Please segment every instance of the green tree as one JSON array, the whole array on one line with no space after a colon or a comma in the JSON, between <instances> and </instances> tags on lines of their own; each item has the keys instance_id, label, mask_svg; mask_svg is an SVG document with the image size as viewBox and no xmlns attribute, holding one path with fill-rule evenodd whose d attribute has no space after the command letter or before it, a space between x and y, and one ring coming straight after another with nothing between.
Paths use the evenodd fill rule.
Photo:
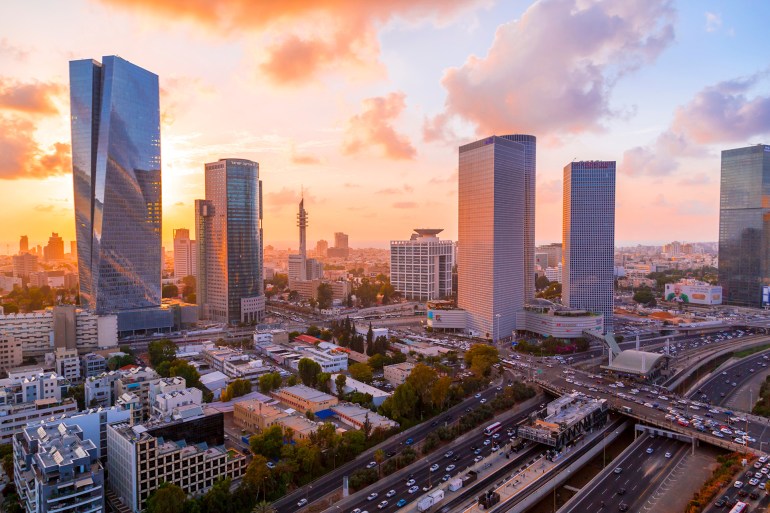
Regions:
<instances>
[{"instance_id":1,"label":"green tree","mask_svg":"<svg viewBox=\"0 0 770 513\"><path fill-rule=\"evenodd\" d=\"M337 394L340 398L343 394L346 383L346 376L343 374L338 374L336 378L335 379L335 383Z\"/></svg>"},{"instance_id":2,"label":"green tree","mask_svg":"<svg viewBox=\"0 0 770 513\"><path fill-rule=\"evenodd\" d=\"M353 379L366 383L370 383L373 379L373 372L371 368L367 364L359 363L355 363L349 366L348 371Z\"/></svg>"},{"instance_id":3,"label":"green tree","mask_svg":"<svg viewBox=\"0 0 770 513\"><path fill-rule=\"evenodd\" d=\"M84 385L80 383L79 385L71 386L67 392L67 396L76 400L79 410L83 410L86 408L85 404Z\"/></svg>"},{"instance_id":4,"label":"green tree","mask_svg":"<svg viewBox=\"0 0 770 513\"><path fill-rule=\"evenodd\" d=\"M433 384L431 388L431 399L434 406L440 409L443 409L449 397L449 391L453 380L447 376L441 376Z\"/></svg>"},{"instance_id":5,"label":"green tree","mask_svg":"<svg viewBox=\"0 0 770 513\"><path fill-rule=\"evenodd\" d=\"M276 273L271 281L274 287L275 287L279 290L284 290L288 285L288 275L281 273Z\"/></svg>"},{"instance_id":6,"label":"green tree","mask_svg":"<svg viewBox=\"0 0 770 513\"><path fill-rule=\"evenodd\" d=\"M284 433L282 427L278 425L273 425L266 429L261 434L255 435L250 438L250 447L253 453L261 455L270 460L274 460L280 457L283 444Z\"/></svg>"},{"instance_id":7,"label":"green tree","mask_svg":"<svg viewBox=\"0 0 770 513\"><path fill-rule=\"evenodd\" d=\"M166 361L170 362L176 358L177 346L170 339L162 339L157 341L153 341L148 344L148 351L150 363L153 367L159 366L162 362Z\"/></svg>"},{"instance_id":8,"label":"green tree","mask_svg":"<svg viewBox=\"0 0 770 513\"><path fill-rule=\"evenodd\" d=\"M148 513L183 513L185 505L187 499L186 494L179 486L166 482L162 482L154 492L148 497L146 511Z\"/></svg>"},{"instance_id":9,"label":"green tree","mask_svg":"<svg viewBox=\"0 0 770 513\"><path fill-rule=\"evenodd\" d=\"M189 275L181 279L182 280L184 287L182 291L183 296L188 302L191 295L195 295L196 291L197 283L196 277L192 275Z\"/></svg>"},{"instance_id":10,"label":"green tree","mask_svg":"<svg viewBox=\"0 0 770 513\"><path fill-rule=\"evenodd\" d=\"M179 292L178 287L174 284L168 284L163 286L162 291L162 298L175 298L179 296Z\"/></svg>"},{"instance_id":11,"label":"green tree","mask_svg":"<svg viewBox=\"0 0 770 513\"><path fill-rule=\"evenodd\" d=\"M176 359L171 364L169 370L169 375L172 377L178 376L184 378L186 382L186 386L197 388L205 392L206 390L200 381L200 375L196 369L191 364L184 360Z\"/></svg>"},{"instance_id":12,"label":"green tree","mask_svg":"<svg viewBox=\"0 0 770 513\"><path fill-rule=\"evenodd\" d=\"M431 391L434 384L438 378L436 371L424 364L418 363L412 370L406 380L412 387L419 399L422 412L423 406L431 406Z\"/></svg>"},{"instance_id":13,"label":"green tree","mask_svg":"<svg viewBox=\"0 0 770 513\"><path fill-rule=\"evenodd\" d=\"M310 325L307 330L306 334L317 338L319 337L321 333L321 329L317 326L313 325Z\"/></svg>"},{"instance_id":14,"label":"green tree","mask_svg":"<svg viewBox=\"0 0 770 513\"><path fill-rule=\"evenodd\" d=\"M316 387L318 375L321 371L321 366L313 360L309 358L301 358L298 363L298 373L302 383L307 386Z\"/></svg>"},{"instance_id":15,"label":"green tree","mask_svg":"<svg viewBox=\"0 0 770 513\"><path fill-rule=\"evenodd\" d=\"M318 309L327 309L332 306L333 298L333 291L331 283L324 282L318 285L317 292Z\"/></svg>"},{"instance_id":16,"label":"green tree","mask_svg":"<svg viewBox=\"0 0 770 513\"><path fill-rule=\"evenodd\" d=\"M535 284L536 286L536 290L540 291L546 288L550 285L551 282L549 280L545 275L541 275L536 278Z\"/></svg>"},{"instance_id":17,"label":"green tree","mask_svg":"<svg viewBox=\"0 0 770 513\"><path fill-rule=\"evenodd\" d=\"M331 373L321 372L317 375L316 384L316 388L321 391L326 393L330 393L329 384L331 377Z\"/></svg>"},{"instance_id":18,"label":"green tree","mask_svg":"<svg viewBox=\"0 0 770 513\"><path fill-rule=\"evenodd\" d=\"M232 495L230 491L231 483L231 478L227 478L217 480L201 499L201 513L218 513L231 510L232 505Z\"/></svg>"},{"instance_id":19,"label":"green tree","mask_svg":"<svg viewBox=\"0 0 770 513\"><path fill-rule=\"evenodd\" d=\"M267 394L271 391L280 388L282 383L282 379L279 373L274 372L260 376L259 381L259 386L260 390L263 394Z\"/></svg>"},{"instance_id":20,"label":"green tree","mask_svg":"<svg viewBox=\"0 0 770 513\"><path fill-rule=\"evenodd\" d=\"M464 359L466 364L476 376L489 376L493 365L499 362L499 354L497 349L493 346L485 344L473 344L469 350L465 352Z\"/></svg>"},{"instance_id":21,"label":"green tree","mask_svg":"<svg viewBox=\"0 0 770 513\"><path fill-rule=\"evenodd\" d=\"M383 366L391 363L387 357L379 353L376 353L368 359L367 364L373 369L382 370Z\"/></svg>"},{"instance_id":22,"label":"green tree","mask_svg":"<svg viewBox=\"0 0 770 513\"><path fill-rule=\"evenodd\" d=\"M221 395L221 401L226 402L238 397L251 393L252 385L251 381L244 379L236 379L228 385Z\"/></svg>"},{"instance_id":23,"label":"green tree","mask_svg":"<svg viewBox=\"0 0 770 513\"><path fill-rule=\"evenodd\" d=\"M392 396L388 397L383 403L381 407L383 413L390 418L396 420L402 419L413 420L414 418L415 406L417 402L417 395L410 384L407 382L397 386Z\"/></svg>"},{"instance_id":24,"label":"green tree","mask_svg":"<svg viewBox=\"0 0 770 513\"><path fill-rule=\"evenodd\" d=\"M633 299L636 303L645 304L650 303L655 300L655 296L652 290L646 287L642 287L637 290L633 295Z\"/></svg>"},{"instance_id":25,"label":"green tree","mask_svg":"<svg viewBox=\"0 0 770 513\"><path fill-rule=\"evenodd\" d=\"M294 386L298 384L298 377L292 373L287 380L287 385L290 386Z\"/></svg>"}]
</instances>

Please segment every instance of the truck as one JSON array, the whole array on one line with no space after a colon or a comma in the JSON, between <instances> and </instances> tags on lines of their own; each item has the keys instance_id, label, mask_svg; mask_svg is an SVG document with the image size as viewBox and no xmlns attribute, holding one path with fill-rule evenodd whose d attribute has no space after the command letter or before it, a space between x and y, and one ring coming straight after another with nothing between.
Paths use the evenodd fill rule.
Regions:
<instances>
[{"instance_id":1,"label":"truck","mask_svg":"<svg viewBox=\"0 0 770 513\"><path fill-rule=\"evenodd\" d=\"M481 495L478 500L479 505L481 509L489 509L500 502L500 495L493 490L489 490Z\"/></svg>"},{"instance_id":2,"label":"truck","mask_svg":"<svg viewBox=\"0 0 770 513\"><path fill-rule=\"evenodd\" d=\"M451 491L456 491L461 488L462 488L463 484L463 480L459 478L457 478L450 481L448 489Z\"/></svg>"},{"instance_id":3,"label":"truck","mask_svg":"<svg viewBox=\"0 0 770 513\"><path fill-rule=\"evenodd\" d=\"M469 471L462 479L462 487L466 487L470 484L476 480L478 475L476 471Z\"/></svg>"},{"instance_id":4,"label":"truck","mask_svg":"<svg viewBox=\"0 0 770 513\"><path fill-rule=\"evenodd\" d=\"M439 502L444 499L444 493L443 489L437 489L423 497L417 504L417 511L422 512L426 511Z\"/></svg>"},{"instance_id":5,"label":"truck","mask_svg":"<svg viewBox=\"0 0 770 513\"><path fill-rule=\"evenodd\" d=\"M249 435L245 435L241 437L242 442L248 446L250 443L250 437Z\"/></svg>"}]
</instances>

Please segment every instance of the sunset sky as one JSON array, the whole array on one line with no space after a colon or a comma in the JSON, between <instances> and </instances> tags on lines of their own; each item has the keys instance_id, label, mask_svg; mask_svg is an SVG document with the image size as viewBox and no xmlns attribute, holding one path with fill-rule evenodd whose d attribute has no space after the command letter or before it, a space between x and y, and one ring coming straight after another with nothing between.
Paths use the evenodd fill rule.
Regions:
<instances>
[{"instance_id":1,"label":"sunset sky","mask_svg":"<svg viewBox=\"0 0 770 513\"><path fill-rule=\"evenodd\" d=\"M538 136L536 239L539 243L561 241L562 169L571 160L618 160L616 244L717 240L720 149L770 142L770 37L767 30L770 2L754 0L717 1L467 0L239 0L217 3L204 0L13 0L0 3L0 199L4 219L0 226L0 252L14 251L22 234L29 235L31 244L44 244L52 230L74 239L70 145L68 60L116 54L159 75L161 83L164 244L169 247L173 228L193 228L193 200L203 197L203 163L226 157L258 160L264 186L266 243L297 248L296 207L302 186L310 215L309 244L321 238L332 241L335 230L349 233L352 247L385 246L388 240L408 238L413 227L444 228L443 238L457 238L457 146L490 134L526 133Z\"/></svg>"}]
</instances>

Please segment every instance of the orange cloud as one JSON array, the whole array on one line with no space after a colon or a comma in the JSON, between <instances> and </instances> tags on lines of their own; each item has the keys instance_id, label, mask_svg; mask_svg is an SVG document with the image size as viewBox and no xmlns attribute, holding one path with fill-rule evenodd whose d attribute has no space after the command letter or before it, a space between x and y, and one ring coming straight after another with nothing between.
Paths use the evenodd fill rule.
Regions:
<instances>
[{"instance_id":1,"label":"orange cloud","mask_svg":"<svg viewBox=\"0 0 770 513\"><path fill-rule=\"evenodd\" d=\"M610 95L619 78L655 59L674 39L674 11L671 0L651 0L640 2L621 0L541 0L531 5L520 19L500 25L487 55L483 57L470 56L461 67L448 69L441 82L448 92L444 111L424 126L426 141L444 135L448 114L474 123L479 134L523 132L538 134L572 134L602 129L602 119L616 115L610 108Z\"/></svg>"},{"instance_id":2,"label":"orange cloud","mask_svg":"<svg viewBox=\"0 0 770 513\"><path fill-rule=\"evenodd\" d=\"M309 165L318 164L321 162L320 159L314 156L306 154L302 154L292 153L291 158L292 163L303 165Z\"/></svg>"},{"instance_id":3,"label":"orange cloud","mask_svg":"<svg viewBox=\"0 0 770 513\"><path fill-rule=\"evenodd\" d=\"M35 114L56 114L58 110L53 99L66 91L66 87L60 84L35 82L27 83L21 83L5 78L0 78L0 109L10 110Z\"/></svg>"},{"instance_id":4,"label":"orange cloud","mask_svg":"<svg viewBox=\"0 0 770 513\"><path fill-rule=\"evenodd\" d=\"M0 179L6 179L43 178L65 174L71 171L70 144L56 143L48 151L40 147L34 138L34 124L30 121L0 117Z\"/></svg>"},{"instance_id":5,"label":"orange cloud","mask_svg":"<svg viewBox=\"0 0 770 513\"><path fill-rule=\"evenodd\" d=\"M394 160L405 159L413 159L416 155L416 150L407 137L399 133L393 128L392 123L405 109L405 94L401 92L393 92L384 97L377 97L365 99L362 103L363 107L363 112L352 117L349 121L346 140L343 147L344 154L355 154L370 146L380 146L385 156Z\"/></svg>"},{"instance_id":6,"label":"orange cloud","mask_svg":"<svg viewBox=\"0 0 770 513\"><path fill-rule=\"evenodd\" d=\"M100 0L105 4L152 13L163 20L187 19L228 37L234 32L263 32L274 37L274 42L267 47L267 57L260 69L269 79L281 84L298 84L332 65L352 63L359 66L371 66L376 63L379 52L377 29L396 17L411 20L435 19L445 21L463 10L486 4L489 0L399 0L377 1L341 0L307 0L275 1L235 0L213 3L203 0Z\"/></svg>"}]
</instances>

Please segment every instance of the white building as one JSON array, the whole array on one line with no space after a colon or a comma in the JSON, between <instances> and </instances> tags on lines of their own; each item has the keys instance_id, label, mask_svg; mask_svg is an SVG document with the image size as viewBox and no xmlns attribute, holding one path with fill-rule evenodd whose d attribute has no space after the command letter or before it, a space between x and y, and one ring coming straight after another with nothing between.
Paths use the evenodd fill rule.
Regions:
<instances>
[{"instance_id":1,"label":"white building","mask_svg":"<svg viewBox=\"0 0 770 513\"><path fill-rule=\"evenodd\" d=\"M84 384L84 397L86 407L96 407L94 406L108 407L113 405L116 397L114 391L116 381L122 377L123 373L120 371L104 372L96 376L86 377Z\"/></svg>"},{"instance_id":2,"label":"white building","mask_svg":"<svg viewBox=\"0 0 770 513\"><path fill-rule=\"evenodd\" d=\"M363 429L367 422L370 424L372 429L381 429L385 430L397 428L399 424L392 420L357 404L351 403L340 403L331 408L332 412L343 422L358 429Z\"/></svg>"},{"instance_id":3,"label":"white building","mask_svg":"<svg viewBox=\"0 0 770 513\"><path fill-rule=\"evenodd\" d=\"M372 402L374 406L379 407L392 393L381 390L373 386L354 379L350 376L346 376L345 385L343 388L343 394L348 394L352 392L358 392L364 394L368 394L372 396ZM329 383L329 389L335 394L337 394L336 379L341 374L332 374Z\"/></svg>"},{"instance_id":4,"label":"white building","mask_svg":"<svg viewBox=\"0 0 770 513\"><path fill-rule=\"evenodd\" d=\"M103 356L93 353L87 353L81 357L81 372L84 379L97 376L106 371L107 369L107 359Z\"/></svg>"},{"instance_id":5,"label":"white building","mask_svg":"<svg viewBox=\"0 0 770 513\"><path fill-rule=\"evenodd\" d=\"M452 295L452 273L455 251L453 241L439 240L438 235L443 229L415 229L415 233L410 240L390 241L390 281L395 290L401 292L405 298L421 301L426 301L444 298Z\"/></svg>"},{"instance_id":6,"label":"white building","mask_svg":"<svg viewBox=\"0 0 770 513\"><path fill-rule=\"evenodd\" d=\"M395 387L404 383L410 374L415 365L408 362L393 364L384 366L383 369L384 379Z\"/></svg>"},{"instance_id":7,"label":"white building","mask_svg":"<svg viewBox=\"0 0 770 513\"><path fill-rule=\"evenodd\" d=\"M55 351L55 366L57 374L68 380L75 382L79 382L81 379L81 372L80 359L77 350L58 347Z\"/></svg>"},{"instance_id":8,"label":"white building","mask_svg":"<svg viewBox=\"0 0 770 513\"><path fill-rule=\"evenodd\" d=\"M174 277L177 281L189 275L197 276L197 248L196 241L190 239L190 234L189 229L174 229L173 234L174 258Z\"/></svg>"},{"instance_id":9,"label":"white building","mask_svg":"<svg viewBox=\"0 0 770 513\"><path fill-rule=\"evenodd\" d=\"M517 330L535 333L544 336L564 339L579 338L583 337L585 330L599 337L603 332L603 315L596 313L572 309L555 304L543 299L533 299L531 303L527 305L523 311L517 313Z\"/></svg>"},{"instance_id":10,"label":"white building","mask_svg":"<svg viewBox=\"0 0 770 513\"><path fill-rule=\"evenodd\" d=\"M549 282L555 282L562 283L562 264L558 263L556 267L550 267L546 268L544 272L546 277L548 278Z\"/></svg>"},{"instance_id":11,"label":"white building","mask_svg":"<svg viewBox=\"0 0 770 513\"><path fill-rule=\"evenodd\" d=\"M163 417L172 417L182 406L195 405L201 406L202 402L202 391L193 387L189 387L181 390L176 390L162 393L155 395L154 401L152 407L153 415Z\"/></svg>"},{"instance_id":12,"label":"white building","mask_svg":"<svg viewBox=\"0 0 770 513\"><path fill-rule=\"evenodd\" d=\"M331 373L347 370L348 366L348 353L332 349L326 350L321 350L310 348L302 348L302 358L309 358L313 360L321 366L322 372Z\"/></svg>"}]
</instances>

